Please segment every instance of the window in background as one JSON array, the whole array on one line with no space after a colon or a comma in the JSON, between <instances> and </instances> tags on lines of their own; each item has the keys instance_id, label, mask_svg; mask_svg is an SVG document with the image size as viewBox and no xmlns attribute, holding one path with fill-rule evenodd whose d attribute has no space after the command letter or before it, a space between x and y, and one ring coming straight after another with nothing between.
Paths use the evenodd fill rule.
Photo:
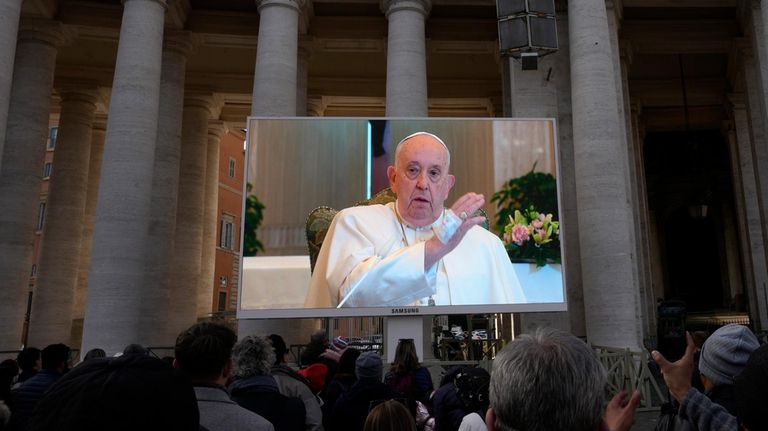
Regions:
<instances>
[{"instance_id":1,"label":"window in background","mask_svg":"<svg viewBox=\"0 0 768 431\"><path fill-rule=\"evenodd\" d=\"M47 149L50 150L56 149L55 148L57 137L58 127L51 127L49 130L49 134L47 142Z\"/></svg>"},{"instance_id":2,"label":"window in background","mask_svg":"<svg viewBox=\"0 0 768 431\"><path fill-rule=\"evenodd\" d=\"M45 162L43 172L43 178L45 179L50 178L50 177L52 173L52 162Z\"/></svg>"},{"instance_id":3,"label":"window in background","mask_svg":"<svg viewBox=\"0 0 768 431\"><path fill-rule=\"evenodd\" d=\"M234 218L229 215L223 215L222 217L221 226L220 247L231 250L234 248L233 238L234 234Z\"/></svg>"},{"instance_id":4,"label":"window in background","mask_svg":"<svg viewBox=\"0 0 768 431\"><path fill-rule=\"evenodd\" d=\"M230 178L234 178L235 177L236 167L236 161L235 159L230 157L229 160L228 174Z\"/></svg>"},{"instance_id":5,"label":"window in background","mask_svg":"<svg viewBox=\"0 0 768 431\"><path fill-rule=\"evenodd\" d=\"M45 215L46 205L46 201L45 203L44 201L39 203L37 220L36 229L37 231L41 231L43 227Z\"/></svg>"}]
</instances>

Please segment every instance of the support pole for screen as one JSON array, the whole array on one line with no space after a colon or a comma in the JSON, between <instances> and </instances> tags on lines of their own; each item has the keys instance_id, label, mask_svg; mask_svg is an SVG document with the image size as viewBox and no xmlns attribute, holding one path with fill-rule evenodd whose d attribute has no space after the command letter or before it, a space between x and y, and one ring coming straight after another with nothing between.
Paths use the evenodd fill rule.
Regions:
<instances>
[{"instance_id":1,"label":"support pole for screen","mask_svg":"<svg viewBox=\"0 0 768 431\"><path fill-rule=\"evenodd\" d=\"M386 348L385 351L386 358L385 359L387 363L393 363L397 344L400 339L413 339L417 352L418 356L422 361L432 356L431 351L427 350L428 356L424 355L425 342L425 316L394 316L385 319L385 331L384 335ZM429 343L427 348L431 348L431 338L426 340ZM431 325L427 328L431 333Z\"/></svg>"}]
</instances>

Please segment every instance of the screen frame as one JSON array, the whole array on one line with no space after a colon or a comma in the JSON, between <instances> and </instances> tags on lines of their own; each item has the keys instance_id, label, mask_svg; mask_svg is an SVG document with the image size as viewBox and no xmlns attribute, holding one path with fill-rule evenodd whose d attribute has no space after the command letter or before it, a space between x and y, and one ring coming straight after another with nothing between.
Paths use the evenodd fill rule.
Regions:
<instances>
[{"instance_id":1,"label":"screen frame","mask_svg":"<svg viewBox=\"0 0 768 431\"><path fill-rule=\"evenodd\" d=\"M566 238L567 223L563 221L562 192L561 181L562 173L557 119L552 117L519 118L515 117L424 117L419 118L405 117L278 117L248 116L246 127L246 146L243 167L245 171L243 178L243 198L240 235L238 291L236 317L240 319L350 317L387 316L422 316L456 314L519 313L550 312L568 311L568 292L566 279L567 267ZM420 120L425 121L547 121L551 123L556 177L558 209L560 216L561 267L563 298L562 302L515 303L508 304L484 304L433 306L386 306L364 307L322 308L252 308L244 309L242 305L243 292L244 266L243 246L244 242L245 202L248 196L246 186L252 157L250 153L254 150L251 133L253 120L286 120L290 121L305 120L317 121L342 120L367 121L371 120L406 121ZM488 215L492 220L493 214Z\"/></svg>"}]
</instances>

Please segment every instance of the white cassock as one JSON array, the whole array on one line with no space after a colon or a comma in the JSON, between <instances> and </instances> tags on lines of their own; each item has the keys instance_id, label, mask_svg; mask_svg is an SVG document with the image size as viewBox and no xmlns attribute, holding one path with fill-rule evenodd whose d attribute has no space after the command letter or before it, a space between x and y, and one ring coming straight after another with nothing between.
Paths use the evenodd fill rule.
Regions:
<instances>
[{"instance_id":1,"label":"white cassock","mask_svg":"<svg viewBox=\"0 0 768 431\"><path fill-rule=\"evenodd\" d=\"M430 268L424 269L425 241L434 235L432 228L442 222L442 215L432 226L413 228L398 220L393 202L386 205L356 206L342 210L333 219L318 257L304 307L314 308L347 307L426 305L466 305L524 303L526 299L501 240L483 227L475 226L468 231L458 246Z\"/></svg>"}]
</instances>

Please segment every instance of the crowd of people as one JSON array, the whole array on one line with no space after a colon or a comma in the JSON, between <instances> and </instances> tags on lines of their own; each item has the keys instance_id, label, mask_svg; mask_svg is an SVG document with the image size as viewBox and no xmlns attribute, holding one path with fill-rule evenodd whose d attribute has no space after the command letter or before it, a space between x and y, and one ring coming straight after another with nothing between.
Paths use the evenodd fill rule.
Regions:
<instances>
[{"instance_id":1,"label":"crowd of people","mask_svg":"<svg viewBox=\"0 0 768 431\"><path fill-rule=\"evenodd\" d=\"M227 325L203 321L178 335L173 358L159 359L137 344L128 345L120 356L109 357L100 348L88 352L79 364L70 370L70 350L65 344L53 344L42 349L26 348L15 358L0 362L0 430L89 430L93 429L224 430L291 431L295 430L444 431L630 430L641 394L620 393L606 400L606 372L591 347L569 333L544 328L511 341L495 358L491 374L481 368L462 366L446 369L436 389L428 369L420 365L413 340L399 340L393 363L386 370L380 354L349 347L341 336L330 342L322 332L315 333L301 356L302 368L297 370L288 365L289 350L280 335L238 337ZM728 325L714 332L699 348L689 335L685 356L671 363L658 352L653 352L674 401L663 422L679 430L768 430L762 409L768 399L768 351L745 326ZM703 391L696 388L694 378L701 379Z\"/></svg>"}]
</instances>

